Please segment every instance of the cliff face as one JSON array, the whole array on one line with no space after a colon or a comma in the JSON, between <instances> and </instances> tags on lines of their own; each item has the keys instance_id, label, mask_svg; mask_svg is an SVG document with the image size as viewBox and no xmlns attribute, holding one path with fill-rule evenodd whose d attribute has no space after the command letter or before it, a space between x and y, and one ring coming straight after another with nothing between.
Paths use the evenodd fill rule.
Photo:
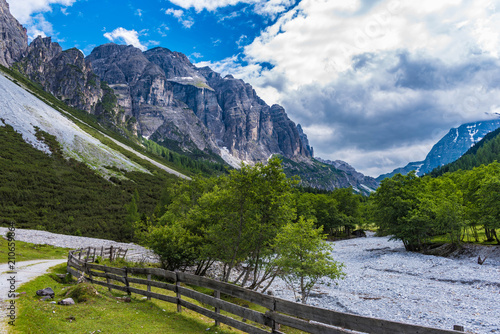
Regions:
<instances>
[{"instance_id":1,"label":"cliff face","mask_svg":"<svg viewBox=\"0 0 500 334\"><path fill-rule=\"evenodd\" d=\"M8 67L21 58L26 50L27 46L28 46L26 29L11 15L8 3L4 0L0 0L0 64L4 66Z\"/></svg>"},{"instance_id":2,"label":"cliff face","mask_svg":"<svg viewBox=\"0 0 500 334\"><path fill-rule=\"evenodd\" d=\"M52 94L67 104L94 114L96 105L103 96L103 92L100 86L100 80L92 71L85 61L84 55L78 49L71 49L63 51L59 44L52 42L50 37L44 38L38 36L28 47L26 56L20 61L15 66L24 74L32 80L42 85L44 89Z\"/></svg>"},{"instance_id":3,"label":"cliff face","mask_svg":"<svg viewBox=\"0 0 500 334\"><path fill-rule=\"evenodd\" d=\"M143 136L150 137L157 141L174 140L187 150L194 149L207 150L220 155L220 149L225 148L235 157L247 162L264 161L272 154L277 153L289 158L308 158L312 156L310 150L302 142L296 126L287 116L283 108L279 106L270 107L261 100L250 85L231 76L222 77L207 67L198 69L183 54L163 48L156 48L143 52L131 46L118 45L110 43L96 48L87 58L96 74L113 88L122 108L137 119Z\"/></svg>"}]
</instances>

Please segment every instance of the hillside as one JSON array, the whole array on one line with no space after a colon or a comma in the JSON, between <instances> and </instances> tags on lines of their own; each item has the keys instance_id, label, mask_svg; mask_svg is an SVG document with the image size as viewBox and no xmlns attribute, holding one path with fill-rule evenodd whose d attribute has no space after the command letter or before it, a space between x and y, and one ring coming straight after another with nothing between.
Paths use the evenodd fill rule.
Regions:
<instances>
[{"instance_id":1,"label":"hillside","mask_svg":"<svg viewBox=\"0 0 500 334\"><path fill-rule=\"evenodd\" d=\"M0 167L3 171L0 175L0 221L5 222L15 221L17 227L44 229L69 234L81 234L98 237L107 237L119 240L130 240L132 236L132 227L127 216L141 214L153 214L164 187L177 181L180 174L160 163L137 152L133 149L104 135L62 110L58 111L24 89L18 80L11 81L0 74Z\"/></svg>"},{"instance_id":2,"label":"hillside","mask_svg":"<svg viewBox=\"0 0 500 334\"><path fill-rule=\"evenodd\" d=\"M481 165L487 165L495 161L500 161L500 128L487 134L484 138L471 148L462 156L458 160L435 169L429 173L432 176L440 176L447 172L453 172L459 170L470 170Z\"/></svg>"}]
</instances>

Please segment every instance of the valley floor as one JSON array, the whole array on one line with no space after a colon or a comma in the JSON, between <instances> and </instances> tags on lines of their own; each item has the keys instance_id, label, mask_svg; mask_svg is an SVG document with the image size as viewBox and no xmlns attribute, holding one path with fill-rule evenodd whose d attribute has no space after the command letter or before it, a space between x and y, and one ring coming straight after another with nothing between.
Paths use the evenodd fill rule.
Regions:
<instances>
[{"instance_id":1,"label":"valley floor","mask_svg":"<svg viewBox=\"0 0 500 334\"><path fill-rule=\"evenodd\" d=\"M334 242L334 258L345 264L346 278L337 284L328 280L318 286L309 300L308 304L337 311L443 329L453 329L453 325L462 325L467 333L500 333L500 246L493 246L477 248L472 252L464 252L457 258L446 258L406 252L401 242L389 241L389 237L369 237ZM294 299L293 293L281 282L275 282L271 288L276 296L285 299ZM489 256L482 266L477 263L477 255Z\"/></svg>"},{"instance_id":2,"label":"valley floor","mask_svg":"<svg viewBox=\"0 0 500 334\"><path fill-rule=\"evenodd\" d=\"M462 252L458 258L445 258L406 252L401 242L389 241L389 237L369 237L334 242L334 256L336 260L344 263L347 276L337 284L326 280L315 289L308 303L315 306L372 317L445 329L452 329L454 325L463 325L467 333L500 333L500 246L495 246L476 248L469 252ZM129 259L142 260L154 258L147 249L133 244L122 244L107 240L63 235L40 231L17 229L16 234L17 240L35 243L46 243L63 247L96 247L113 245L129 248ZM295 299L293 293L280 281L275 281L271 288L275 296L291 300ZM477 264L477 255L489 256L483 265ZM6 229L0 227L0 234L5 235Z\"/></svg>"}]
</instances>

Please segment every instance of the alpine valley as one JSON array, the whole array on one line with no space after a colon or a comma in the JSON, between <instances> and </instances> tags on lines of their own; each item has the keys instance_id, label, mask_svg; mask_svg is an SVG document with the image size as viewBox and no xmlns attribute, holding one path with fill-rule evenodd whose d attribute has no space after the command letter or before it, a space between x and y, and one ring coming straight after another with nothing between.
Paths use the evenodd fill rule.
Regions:
<instances>
[{"instance_id":1,"label":"alpine valley","mask_svg":"<svg viewBox=\"0 0 500 334\"><path fill-rule=\"evenodd\" d=\"M86 58L80 50L73 48L65 51L49 37L37 37L28 45L27 32L10 13L6 0L0 0L0 63L14 73L28 79L37 86L72 108L86 112L105 128L119 134L140 145L158 145L193 160L227 164L237 169L242 162L249 164L266 161L271 155L280 155L285 161L285 170L288 175L300 175L302 186L329 190L350 187L365 195L377 188L378 182L357 172L345 162L330 163L313 157L313 151L302 128L289 119L283 107L276 105L269 106L256 93L251 85L230 75L224 77L207 67L198 68L183 54L160 46L143 52L135 47L110 43L96 47Z\"/></svg>"}]
</instances>

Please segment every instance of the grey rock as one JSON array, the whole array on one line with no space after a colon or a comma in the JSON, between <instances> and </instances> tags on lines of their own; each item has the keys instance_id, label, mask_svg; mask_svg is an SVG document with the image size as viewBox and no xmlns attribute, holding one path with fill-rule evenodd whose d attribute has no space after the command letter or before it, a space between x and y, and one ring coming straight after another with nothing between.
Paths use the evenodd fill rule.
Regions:
<instances>
[{"instance_id":1,"label":"grey rock","mask_svg":"<svg viewBox=\"0 0 500 334\"><path fill-rule=\"evenodd\" d=\"M53 297L55 294L52 288L49 287L36 291L36 294L39 296L49 296Z\"/></svg>"},{"instance_id":2,"label":"grey rock","mask_svg":"<svg viewBox=\"0 0 500 334\"><path fill-rule=\"evenodd\" d=\"M62 300L57 303L59 305L74 305L75 303L73 299L71 298L67 298Z\"/></svg>"},{"instance_id":3,"label":"grey rock","mask_svg":"<svg viewBox=\"0 0 500 334\"><path fill-rule=\"evenodd\" d=\"M41 301L45 301L49 300L53 298L53 296L46 295L48 296L45 296L40 299Z\"/></svg>"},{"instance_id":4,"label":"grey rock","mask_svg":"<svg viewBox=\"0 0 500 334\"><path fill-rule=\"evenodd\" d=\"M8 3L4 0L0 0L0 64L4 66L9 67L23 56L28 46L27 40L27 33L25 28L11 15Z\"/></svg>"}]
</instances>

